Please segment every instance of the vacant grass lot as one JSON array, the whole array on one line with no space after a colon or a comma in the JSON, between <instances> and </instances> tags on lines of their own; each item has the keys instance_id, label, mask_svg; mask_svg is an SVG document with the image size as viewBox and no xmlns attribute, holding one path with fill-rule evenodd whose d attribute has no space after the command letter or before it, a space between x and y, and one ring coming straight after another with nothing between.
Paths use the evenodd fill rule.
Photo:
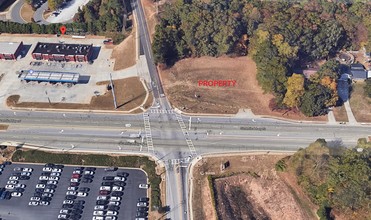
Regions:
<instances>
[{"instance_id":1,"label":"vacant grass lot","mask_svg":"<svg viewBox=\"0 0 371 220\"><path fill-rule=\"evenodd\" d=\"M344 105L341 106L337 107L335 107L334 106L333 111L336 121L339 122L348 122L348 119Z\"/></svg>"},{"instance_id":2,"label":"vacant grass lot","mask_svg":"<svg viewBox=\"0 0 371 220\"><path fill-rule=\"evenodd\" d=\"M371 122L371 98L366 97L364 94L364 90L365 82L358 82L353 84L353 90L351 94L350 103L352 111L355 117L358 122Z\"/></svg>"},{"instance_id":3,"label":"vacant grass lot","mask_svg":"<svg viewBox=\"0 0 371 220\"><path fill-rule=\"evenodd\" d=\"M140 168L147 172L150 184L151 194L151 201L152 207L162 207L160 196L161 194L160 189L161 177L156 174L156 163L147 157L135 156L114 156L94 154L86 154L56 153L52 153L36 150L18 150L13 154L12 161L17 162L47 163L67 164L80 165L102 166L106 166L129 167Z\"/></svg>"}]
</instances>

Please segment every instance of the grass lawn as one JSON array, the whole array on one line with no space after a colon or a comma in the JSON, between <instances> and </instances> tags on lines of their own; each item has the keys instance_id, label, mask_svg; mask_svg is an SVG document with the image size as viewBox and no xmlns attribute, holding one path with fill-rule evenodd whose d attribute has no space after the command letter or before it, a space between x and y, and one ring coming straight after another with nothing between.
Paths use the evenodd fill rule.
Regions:
<instances>
[{"instance_id":1,"label":"grass lawn","mask_svg":"<svg viewBox=\"0 0 371 220\"><path fill-rule=\"evenodd\" d=\"M339 122L348 122L348 119L344 105L341 106L337 107L335 107L334 106L333 111L336 121Z\"/></svg>"},{"instance_id":2,"label":"grass lawn","mask_svg":"<svg viewBox=\"0 0 371 220\"><path fill-rule=\"evenodd\" d=\"M351 94L350 103L351 108L355 117L358 122L371 122L371 98L366 97L364 94L364 90L365 82L357 82L353 84L353 90Z\"/></svg>"}]
</instances>

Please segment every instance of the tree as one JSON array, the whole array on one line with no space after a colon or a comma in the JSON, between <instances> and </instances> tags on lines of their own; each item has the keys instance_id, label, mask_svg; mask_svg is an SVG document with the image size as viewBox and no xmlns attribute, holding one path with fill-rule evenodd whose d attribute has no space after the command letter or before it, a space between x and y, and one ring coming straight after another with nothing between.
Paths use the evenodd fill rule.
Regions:
<instances>
[{"instance_id":1,"label":"tree","mask_svg":"<svg viewBox=\"0 0 371 220\"><path fill-rule=\"evenodd\" d=\"M310 117L315 116L323 115L323 114L327 113L327 109L326 104L328 99L329 100L331 96L331 91L327 88L319 84L310 84L308 91L307 89L301 99L301 104L300 109L303 114Z\"/></svg>"},{"instance_id":2,"label":"tree","mask_svg":"<svg viewBox=\"0 0 371 220\"><path fill-rule=\"evenodd\" d=\"M288 78L287 83L287 91L284 98L283 102L286 106L291 107L297 107L300 105L300 101L301 97L304 93L304 78L302 74L293 74L292 76Z\"/></svg>"}]
</instances>

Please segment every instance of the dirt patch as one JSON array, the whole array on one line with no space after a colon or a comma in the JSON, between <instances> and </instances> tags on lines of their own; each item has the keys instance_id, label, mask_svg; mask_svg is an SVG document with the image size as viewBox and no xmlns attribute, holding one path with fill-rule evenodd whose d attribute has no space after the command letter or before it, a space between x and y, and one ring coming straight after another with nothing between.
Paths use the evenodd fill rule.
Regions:
<instances>
[{"instance_id":1,"label":"dirt patch","mask_svg":"<svg viewBox=\"0 0 371 220\"><path fill-rule=\"evenodd\" d=\"M0 130L7 130L9 126L10 125L0 124Z\"/></svg>"},{"instance_id":2,"label":"dirt patch","mask_svg":"<svg viewBox=\"0 0 371 220\"><path fill-rule=\"evenodd\" d=\"M358 123L359 122L371 122L371 98L366 97L364 94L364 90L365 82L357 82L353 84L353 90L351 94L350 103L351 108L354 115Z\"/></svg>"},{"instance_id":3,"label":"dirt patch","mask_svg":"<svg viewBox=\"0 0 371 220\"><path fill-rule=\"evenodd\" d=\"M26 108L44 108L67 109L73 109L96 110L114 110L112 90L108 90L105 94L98 96L92 97L90 104L59 103L42 103L26 102L18 103L19 97L18 95L14 95L7 98L7 106ZM143 85L138 77L130 77L130 78L115 80L113 81L117 104L119 111L128 111L137 107L141 105L145 101L146 91ZM97 83L99 85L108 85L110 81L105 81Z\"/></svg>"},{"instance_id":4,"label":"dirt patch","mask_svg":"<svg viewBox=\"0 0 371 220\"><path fill-rule=\"evenodd\" d=\"M114 71L119 70L127 68L132 66L135 65L136 61L137 54L136 53L136 25L135 20L132 15L128 18L132 20L133 20L133 28L130 35L122 42L119 45L115 46L111 55L111 58L116 60L116 61L114 65Z\"/></svg>"},{"instance_id":5,"label":"dirt patch","mask_svg":"<svg viewBox=\"0 0 371 220\"><path fill-rule=\"evenodd\" d=\"M348 122L348 118L346 112L346 110L343 104L342 106L336 107L335 106L332 110L334 114L336 121L341 122Z\"/></svg>"},{"instance_id":6,"label":"dirt patch","mask_svg":"<svg viewBox=\"0 0 371 220\"><path fill-rule=\"evenodd\" d=\"M270 110L269 103L273 96L269 94L264 94L256 79L257 69L254 61L248 57L231 58L226 56L216 58L210 57L190 58L179 61L172 67L168 69L159 71L160 73L165 91L169 100L173 106L185 112L192 113L229 114L236 114L241 109L251 109L254 114L259 115L266 115L298 120L327 121L327 116L307 118L299 112L288 112L284 113ZM198 80L236 80L236 85L228 87L204 87L198 86Z\"/></svg>"},{"instance_id":7,"label":"dirt patch","mask_svg":"<svg viewBox=\"0 0 371 220\"><path fill-rule=\"evenodd\" d=\"M16 149L14 148L16 147L12 147L9 146L5 147L1 147L0 150L0 163L3 163L5 161L11 161L12 156Z\"/></svg>"},{"instance_id":8,"label":"dirt patch","mask_svg":"<svg viewBox=\"0 0 371 220\"><path fill-rule=\"evenodd\" d=\"M312 205L302 192L295 181L291 182L287 181L276 172L274 168L277 161L288 155L246 155L244 156L236 156L210 157L204 158L195 165L193 175L192 211L195 219L216 219L216 213L219 219L304 219L315 219L315 213L316 207ZM213 207L207 179L207 175L211 175L215 176L222 175L227 176L214 180L214 186L216 210ZM220 171L220 164L227 161L230 161L230 167L225 171Z\"/></svg>"},{"instance_id":9,"label":"dirt patch","mask_svg":"<svg viewBox=\"0 0 371 220\"><path fill-rule=\"evenodd\" d=\"M26 3L24 3L21 9L21 16L25 21L29 23L32 22L33 14L34 16L34 11L32 9L31 5L30 5Z\"/></svg>"}]
</instances>

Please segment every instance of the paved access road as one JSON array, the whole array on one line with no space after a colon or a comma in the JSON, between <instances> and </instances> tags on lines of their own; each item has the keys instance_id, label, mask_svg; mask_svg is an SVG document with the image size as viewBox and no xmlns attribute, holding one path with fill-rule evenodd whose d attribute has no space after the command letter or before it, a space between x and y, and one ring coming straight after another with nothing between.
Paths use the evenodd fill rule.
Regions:
<instances>
[{"instance_id":1,"label":"paved access road","mask_svg":"<svg viewBox=\"0 0 371 220\"><path fill-rule=\"evenodd\" d=\"M19 0L15 2L12 9L11 14L11 19L13 22L22 23L27 23L21 16L21 9L23 5L25 2L25 0Z\"/></svg>"},{"instance_id":2,"label":"paved access road","mask_svg":"<svg viewBox=\"0 0 371 220\"><path fill-rule=\"evenodd\" d=\"M16 163L13 164L5 167L4 171L0 176L0 187L4 187L10 175L15 167L26 167L34 169L29 180L22 180L19 182L26 185L26 186L23 196L18 198L14 197L9 200L0 200L0 217L9 220L45 220L56 219L62 206L74 167L72 166L64 166L61 177L58 183L49 206L29 206L28 204L35 191L35 187L42 172L43 165ZM147 177L143 171L136 169L119 169L119 171L124 171L129 173L123 195L118 217L125 220L134 220L137 208L136 203L139 197L146 197L147 193L145 189L139 189L138 185L141 183L146 183ZM81 220L82 219L92 219L96 198L98 195L100 184L104 175L114 176L117 172L107 172L102 168L97 168L94 175L92 183L81 183L80 187L89 187L90 190L87 197L78 197L78 200L84 200L85 202Z\"/></svg>"}]
</instances>

